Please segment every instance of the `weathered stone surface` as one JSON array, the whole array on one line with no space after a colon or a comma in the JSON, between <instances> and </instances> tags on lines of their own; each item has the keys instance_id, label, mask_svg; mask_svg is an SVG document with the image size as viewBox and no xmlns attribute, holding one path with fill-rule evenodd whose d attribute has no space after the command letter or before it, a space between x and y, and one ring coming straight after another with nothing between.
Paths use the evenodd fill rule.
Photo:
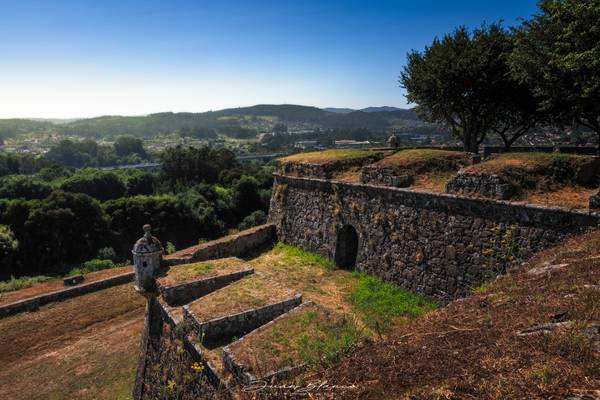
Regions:
<instances>
[{"instance_id":1,"label":"weathered stone surface","mask_svg":"<svg viewBox=\"0 0 600 400\"><path fill-rule=\"evenodd\" d=\"M597 193L589 198L589 208L592 209L600 209L600 192Z\"/></svg>"},{"instance_id":2,"label":"weathered stone surface","mask_svg":"<svg viewBox=\"0 0 600 400\"><path fill-rule=\"evenodd\" d=\"M277 225L279 240L320 254L331 259L335 259L338 234L343 225L352 225L358 234L357 269L396 283L405 288L430 295L446 301L468 294L472 288L503 272L511 261L508 257L526 258L570 235L598 225L600 215L552 207L516 204L495 200L470 198L448 194L418 192L404 189L276 175L269 219Z\"/></svg>"},{"instance_id":3,"label":"weathered stone surface","mask_svg":"<svg viewBox=\"0 0 600 400\"><path fill-rule=\"evenodd\" d=\"M63 279L63 284L66 286L73 286L80 283L84 281L84 279L85 279L83 275L74 275L76 276L71 276Z\"/></svg>"},{"instance_id":4,"label":"weathered stone surface","mask_svg":"<svg viewBox=\"0 0 600 400\"><path fill-rule=\"evenodd\" d=\"M362 168L360 178L361 183L379 184L382 185L396 187L408 187L414 183L414 176L407 174L399 174L391 168L383 168L375 166L367 166Z\"/></svg>"},{"instance_id":5,"label":"weathered stone surface","mask_svg":"<svg viewBox=\"0 0 600 400\"><path fill-rule=\"evenodd\" d=\"M164 258L165 265L175 265L228 257L233 256L241 256L255 249L273 242L276 235L275 226L271 224L266 224L242 231L236 234L226 236L222 238L197 245L174 253Z\"/></svg>"},{"instance_id":6,"label":"weathered stone surface","mask_svg":"<svg viewBox=\"0 0 600 400\"><path fill-rule=\"evenodd\" d=\"M241 270L226 274L219 275L207 278L203 278L170 286L161 286L159 283L159 291L169 306L179 306L190 302L198 298L225 286L232 282L254 273L254 268L247 267Z\"/></svg>"},{"instance_id":7,"label":"weathered stone surface","mask_svg":"<svg viewBox=\"0 0 600 400\"><path fill-rule=\"evenodd\" d=\"M508 200L517 193L516 188L511 184L498 175L492 175L469 173L462 172L458 174L446 185L446 193L478 194L486 197L490 197L504 200Z\"/></svg>"},{"instance_id":8,"label":"weathered stone surface","mask_svg":"<svg viewBox=\"0 0 600 400\"><path fill-rule=\"evenodd\" d=\"M202 321L198 319L188 306L183 307L184 318L192 325L200 337L207 341L218 339L224 337L230 337L245 334L265 324L286 312L296 307L302 303L302 297L300 293L294 296L281 302L271 304L261 307L207 321Z\"/></svg>"}]
</instances>

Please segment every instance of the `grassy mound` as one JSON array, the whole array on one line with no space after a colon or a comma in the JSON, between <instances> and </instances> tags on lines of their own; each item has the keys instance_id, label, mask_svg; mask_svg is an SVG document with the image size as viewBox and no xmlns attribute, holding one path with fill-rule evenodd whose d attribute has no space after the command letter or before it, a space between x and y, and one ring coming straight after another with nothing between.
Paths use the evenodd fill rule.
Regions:
<instances>
[{"instance_id":1,"label":"grassy mound","mask_svg":"<svg viewBox=\"0 0 600 400\"><path fill-rule=\"evenodd\" d=\"M598 168L598 163L595 157L578 155L554 153L511 153L501 154L481 163L467 167L463 172L468 173L490 175L497 175L520 190L534 189L545 190L552 190L569 185L580 185L586 187L594 186L597 182Z\"/></svg>"},{"instance_id":2,"label":"grassy mound","mask_svg":"<svg viewBox=\"0 0 600 400\"><path fill-rule=\"evenodd\" d=\"M464 166L470 164L470 156L463 152L439 150L435 149L412 149L401 151L389 156L374 164L373 167L391 169L397 172L409 173L415 175L434 172L455 172Z\"/></svg>"},{"instance_id":3,"label":"grassy mound","mask_svg":"<svg viewBox=\"0 0 600 400\"><path fill-rule=\"evenodd\" d=\"M458 399L507 399L594 398L600 383L600 287L596 284L600 279L600 232L596 230L576 237L559 246L539 254L518 269L475 291L476 295L450 304L392 332L386 341L369 343L331 368L307 379L327 382L333 385L356 384L356 391L336 394L339 399L367 398Z\"/></svg>"},{"instance_id":4,"label":"grassy mound","mask_svg":"<svg viewBox=\"0 0 600 400\"><path fill-rule=\"evenodd\" d=\"M322 165L340 161L348 161L366 159L380 153L365 149L332 149L334 150L329 150L313 152L300 153L279 159L279 161L284 164L289 163L297 163L318 164Z\"/></svg>"},{"instance_id":5,"label":"grassy mound","mask_svg":"<svg viewBox=\"0 0 600 400\"><path fill-rule=\"evenodd\" d=\"M410 186L431 191L444 192L446 184L456 173L461 168L472 163L471 156L462 152L433 149L412 149L400 151L362 169L361 178L362 183L370 183L405 187ZM402 183L397 183L396 177L402 177Z\"/></svg>"}]
</instances>

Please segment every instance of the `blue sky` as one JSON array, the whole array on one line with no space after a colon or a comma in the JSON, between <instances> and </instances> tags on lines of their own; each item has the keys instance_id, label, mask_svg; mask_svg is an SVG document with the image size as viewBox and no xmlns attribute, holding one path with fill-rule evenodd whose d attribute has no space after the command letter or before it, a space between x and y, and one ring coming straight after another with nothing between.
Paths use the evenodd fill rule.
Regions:
<instances>
[{"instance_id":1,"label":"blue sky","mask_svg":"<svg viewBox=\"0 0 600 400\"><path fill-rule=\"evenodd\" d=\"M475 1L471 0L441 1L207 1L62 1L0 0L0 118L15 117L71 118L111 114L137 115L163 111L202 111L264 103L283 103L356 108L385 105L405 107L406 101L397 81L408 51L423 48L436 36L441 36L460 25L472 27L502 19L509 26L536 12L536 0Z\"/></svg>"}]
</instances>

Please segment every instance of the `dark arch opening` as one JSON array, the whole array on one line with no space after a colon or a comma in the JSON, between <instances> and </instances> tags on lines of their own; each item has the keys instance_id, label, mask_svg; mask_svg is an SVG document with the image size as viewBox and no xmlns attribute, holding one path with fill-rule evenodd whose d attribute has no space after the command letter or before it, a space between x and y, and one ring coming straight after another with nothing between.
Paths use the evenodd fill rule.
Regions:
<instances>
[{"instance_id":1,"label":"dark arch opening","mask_svg":"<svg viewBox=\"0 0 600 400\"><path fill-rule=\"evenodd\" d=\"M335 256L335 264L342 269L353 270L355 266L357 257L358 247L358 235L356 229L350 225L345 225L339 231L337 240Z\"/></svg>"}]
</instances>

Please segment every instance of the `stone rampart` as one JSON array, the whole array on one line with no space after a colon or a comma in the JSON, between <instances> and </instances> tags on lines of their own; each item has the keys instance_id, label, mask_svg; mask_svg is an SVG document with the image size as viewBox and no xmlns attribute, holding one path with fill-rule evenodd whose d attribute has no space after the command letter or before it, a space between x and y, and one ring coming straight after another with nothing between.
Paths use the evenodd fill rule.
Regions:
<instances>
[{"instance_id":1,"label":"stone rampart","mask_svg":"<svg viewBox=\"0 0 600 400\"><path fill-rule=\"evenodd\" d=\"M251 251L274 242L276 235L275 227L270 224L265 224L231 235L226 236L219 239L200 244L174 253L164 258L165 265L175 265L228 257L235 256L241 256Z\"/></svg>"},{"instance_id":2,"label":"stone rampart","mask_svg":"<svg viewBox=\"0 0 600 400\"><path fill-rule=\"evenodd\" d=\"M253 268L248 267L241 270L227 274L219 275L212 277L199 279L170 286L163 286L159 284L159 291L169 306L181 306L207 294L223 287L234 281L241 279L242 277L255 273Z\"/></svg>"},{"instance_id":3,"label":"stone rampart","mask_svg":"<svg viewBox=\"0 0 600 400\"><path fill-rule=\"evenodd\" d=\"M300 305L303 297L299 294L296 295L283 301L271 304L239 313L228 315L207 321L200 321L187 306L183 306L183 311L184 319L189 322L203 339L209 341L221 338L242 335L247 333Z\"/></svg>"},{"instance_id":4,"label":"stone rampart","mask_svg":"<svg viewBox=\"0 0 600 400\"><path fill-rule=\"evenodd\" d=\"M508 266L562 240L567 236L599 225L600 214L574 211L562 208L519 204L497 200L471 198L449 194L422 192L404 189L276 175L269 219L276 225L279 239L337 261L356 255L356 270L373 274L411 290L447 301L469 294L472 288L504 272Z\"/></svg>"},{"instance_id":5,"label":"stone rampart","mask_svg":"<svg viewBox=\"0 0 600 400\"><path fill-rule=\"evenodd\" d=\"M107 278L66 288L61 290L46 293L11 303L0 306L0 318L26 311L35 311L41 306L52 302L61 301L111 287L127 283L132 281L134 276L134 272L129 272Z\"/></svg>"}]
</instances>

